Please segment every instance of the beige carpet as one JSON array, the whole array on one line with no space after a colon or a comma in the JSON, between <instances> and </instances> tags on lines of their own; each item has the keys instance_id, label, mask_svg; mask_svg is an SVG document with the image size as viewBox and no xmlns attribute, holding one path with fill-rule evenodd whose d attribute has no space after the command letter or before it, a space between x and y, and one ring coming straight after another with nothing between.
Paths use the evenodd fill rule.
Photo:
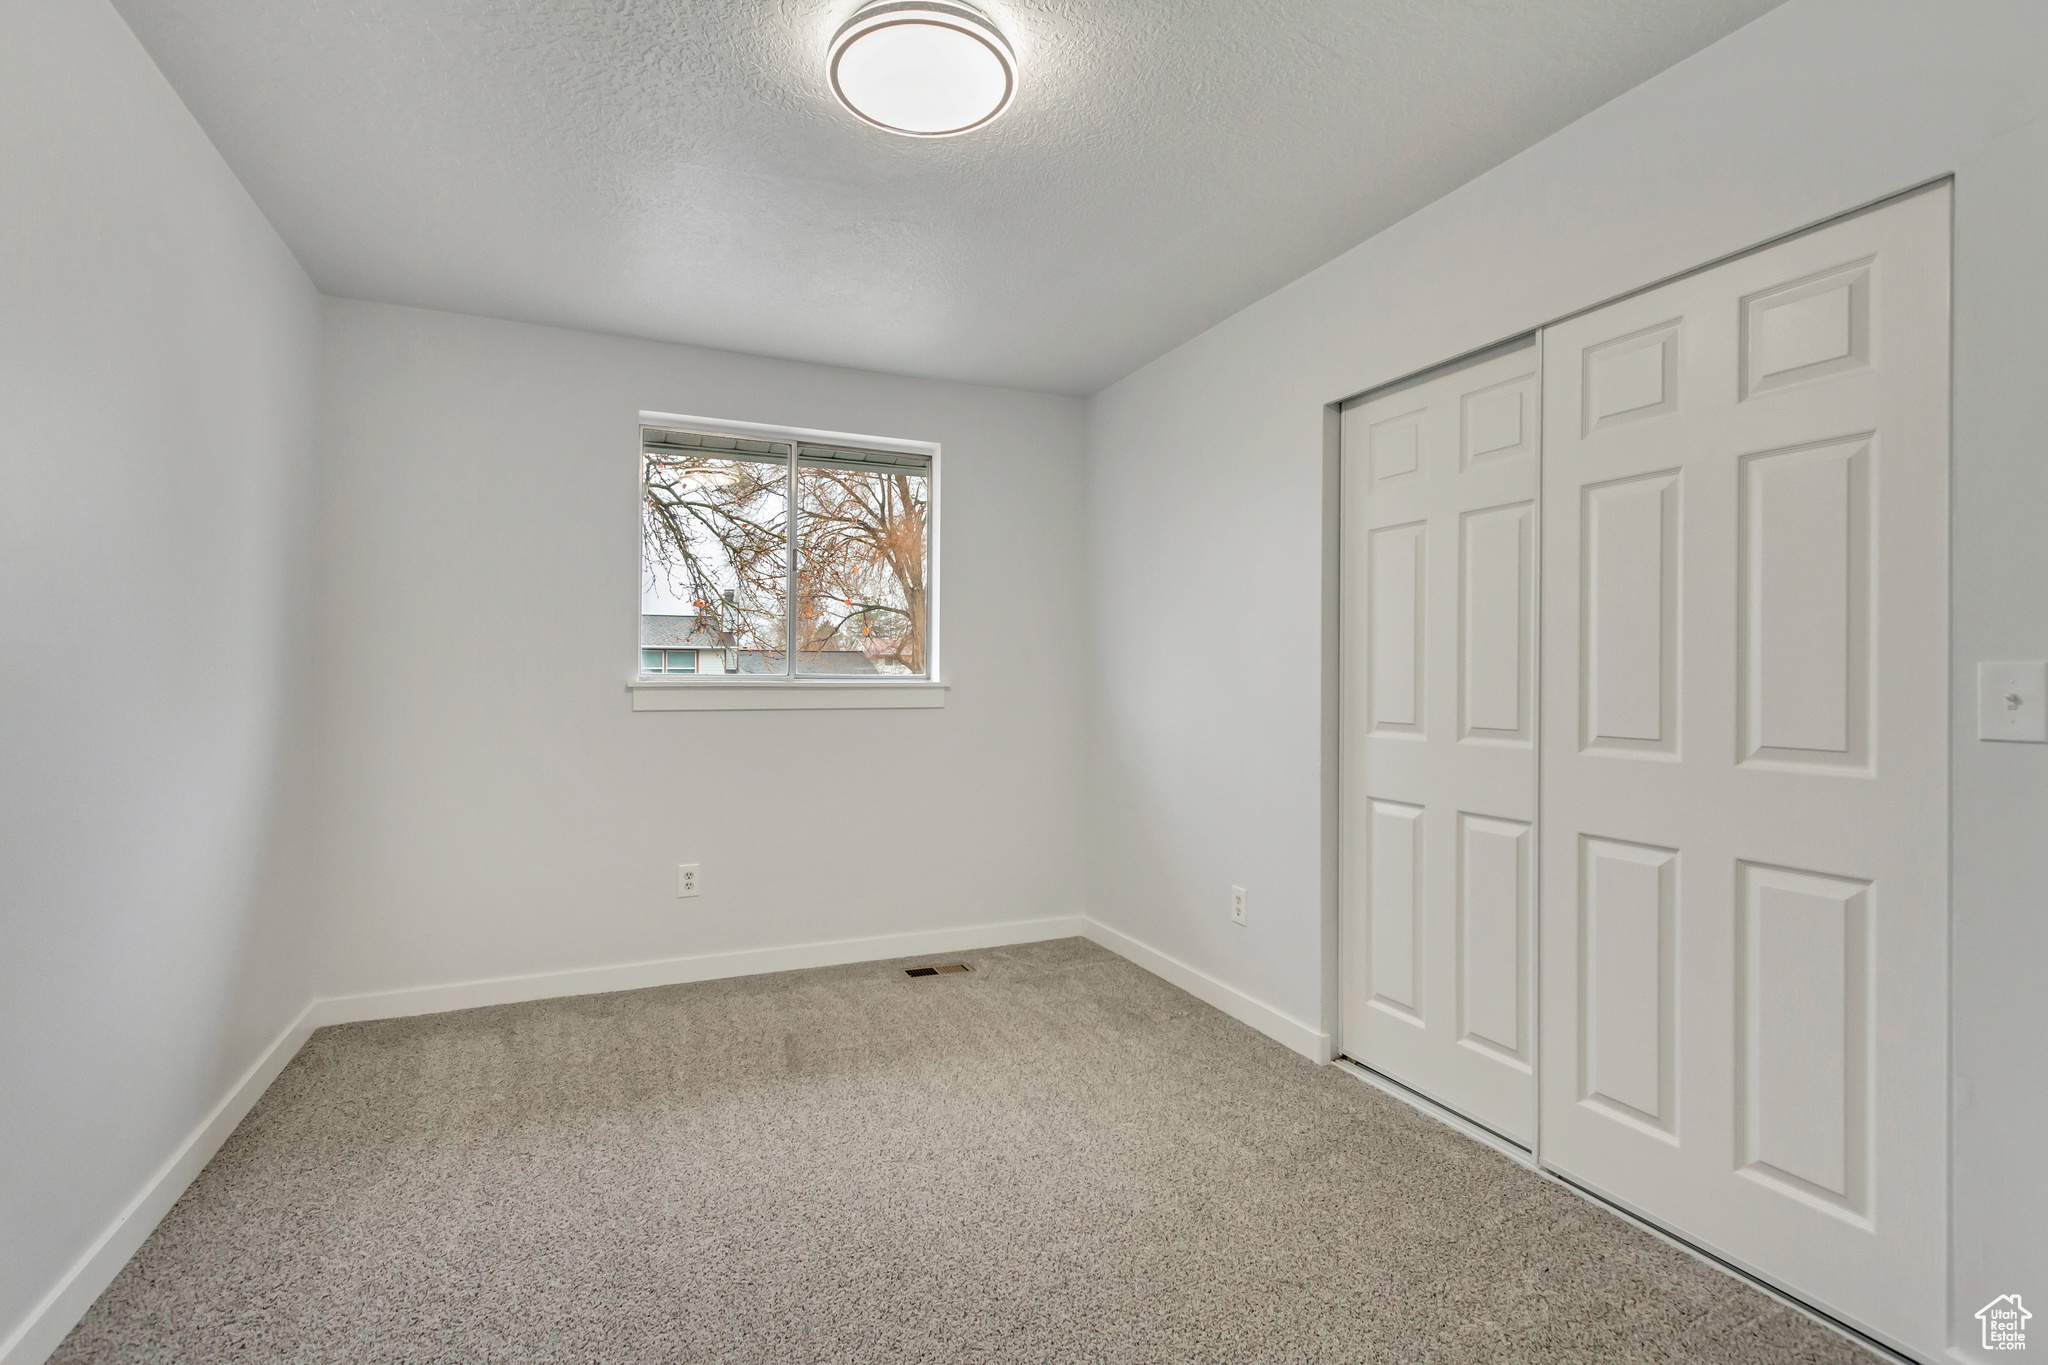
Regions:
<instances>
[{"instance_id":1,"label":"beige carpet","mask_svg":"<svg viewBox=\"0 0 2048 1365\"><path fill-rule=\"evenodd\" d=\"M56 1361L755 1362L1494 1362L1521 1361L1870 1362L1841 1338L1334 1068L1318 1068L1085 940L963 954L973 973L908 980L897 963L818 970L332 1028L316 1035L61 1348Z\"/></svg>"}]
</instances>

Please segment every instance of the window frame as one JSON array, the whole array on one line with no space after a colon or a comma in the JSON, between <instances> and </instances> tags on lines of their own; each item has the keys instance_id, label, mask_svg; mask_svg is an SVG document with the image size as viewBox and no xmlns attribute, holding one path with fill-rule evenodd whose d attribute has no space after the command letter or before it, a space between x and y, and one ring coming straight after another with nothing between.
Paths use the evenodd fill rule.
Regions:
<instances>
[{"instance_id":1,"label":"window frame","mask_svg":"<svg viewBox=\"0 0 2048 1365\"><path fill-rule=\"evenodd\" d=\"M941 553L942 455L940 443L642 410L635 428L636 517L645 520L648 432L668 431L788 445L784 672L776 674L651 674L640 672L636 630L635 672L628 679L635 710L911 708L943 706L947 688L942 667ZM926 670L923 674L850 677L797 673L795 577L800 550L801 514L797 474L803 445L843 447L924 458L929 460L925 556ZM644 548L637 559L635 625L644 605L645 565Z\"/></svg>"}]
</instances>

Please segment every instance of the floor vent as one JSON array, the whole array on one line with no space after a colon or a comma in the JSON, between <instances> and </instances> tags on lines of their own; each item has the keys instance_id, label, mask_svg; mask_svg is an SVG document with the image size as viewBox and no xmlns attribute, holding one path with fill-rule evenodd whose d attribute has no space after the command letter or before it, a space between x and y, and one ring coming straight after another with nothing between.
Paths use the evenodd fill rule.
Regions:
<instances>
[{"instance_id":1,"label":"floor vent","mask_svg":"<svg viewBox=\"0 0 2048 1365\"><path fill-rule=\"evenodd\" d=\"M966 963L952 963L934 966L925 966L905 969L905 975L911 977L928 977L943 974L952 974L969 972L973 969Z\"/></svg>"}]
</instances>

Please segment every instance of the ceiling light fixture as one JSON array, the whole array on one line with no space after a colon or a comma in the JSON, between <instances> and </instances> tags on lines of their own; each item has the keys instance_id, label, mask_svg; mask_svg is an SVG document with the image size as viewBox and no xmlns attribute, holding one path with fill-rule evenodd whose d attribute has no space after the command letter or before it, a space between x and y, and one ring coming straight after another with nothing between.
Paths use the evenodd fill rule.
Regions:
<instances>
[{"instance_id":1,"label":"ceiling light fixture","mask_svg":"<svg viewBox=\"0 0 2048 1365\"><path fill-rule=\"evenodd\" d=\"M966 132L989 123L1011 103L1017 84L1016 56L1004 36L981 11L956 0L874 0L860 8L835 34L828 53L828 73L833 92L849 110L873 126L912 137L942 137Z\"/></svg>"}]
</instances>

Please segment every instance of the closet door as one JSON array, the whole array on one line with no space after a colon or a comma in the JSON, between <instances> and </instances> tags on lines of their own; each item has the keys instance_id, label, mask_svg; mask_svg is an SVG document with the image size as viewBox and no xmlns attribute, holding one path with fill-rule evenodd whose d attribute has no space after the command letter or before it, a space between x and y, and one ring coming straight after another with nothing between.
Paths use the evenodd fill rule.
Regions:
<instances>
[{"instance_id":1,"label":"closet door","mask_svg":"<svg viewBox=\"0 0 2048 1365\"><path fill-rule=\"evenodd\" d=\"M1344 640L1342 739L1342 1051L1527 1147L1534 1139L1532 941L1536 779L1534 639L1538 414L1535 347L1531 345L1357 404L1343 418Z\"/></svg>"},{"instance_id":2,"label":"closet door","mask_svg":"<svg viewBox=\"0 0 2048 1365\"><path fill-rule=\"evenodd\" d=\"M1542 1158L1545 1163L1852 1322L1930 1356L1944 1348L1947 1074L1947 589L1949 202L1946 189L1923 193L1563 323L1544 333L1544 687L1541 862Z\"/></svg>"}]
</instances>

